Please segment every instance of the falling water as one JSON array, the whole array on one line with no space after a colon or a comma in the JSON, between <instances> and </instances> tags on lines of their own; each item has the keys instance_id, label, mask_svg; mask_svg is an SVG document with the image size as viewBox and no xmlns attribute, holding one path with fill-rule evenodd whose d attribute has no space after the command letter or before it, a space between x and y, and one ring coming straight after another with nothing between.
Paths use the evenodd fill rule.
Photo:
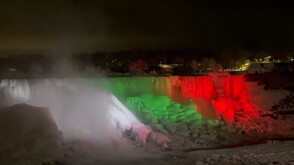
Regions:
<instances>
[{"instance_id":1,"label":"falling water","mask_svg":"<svg viewBox=\"0 0 294 165\"><path fill-rule=\"evenodd\" d=\"M96 87L91 87L81 79L13 79L9 80L2 80L0 87L2 97L1 104L11 105L19 103L25 103L42 107L49 107L53 115L60 130L62 130L63 134L66 138L79 138L83 137L92 138L97 137L101 138L109 136L114 133L108 111L113 104L111 99L111 95L102 85L98 85L104 80L96 80Z\"/></svg>"},{"instance_id":2,"label":"falling water","mask_svg":"<svg viewBox=\"0 0 294 165\"><path fill-rule=\"evenodd\" d=\"M111 129L106 127L110 126L109 118L107 118L109 107L113 105L112 94L123 101L129 97L137 96L144 93L163 94L177 101L177 98L202 98L211 103L211 100L219 101L218 98L224 97L228 97L237 102L241 99L248 102L246 89L243 76L229 76L225 78L223 83L216 83L212 75L208 76L193 76L181 77L177 76L165 77L122 77L106 78L52 79L12 79L1 80L0 87L0 93L2 97L1 103L8 105L19 103L26 103L36 106L49 107L59 127L63 132L66 137L73 137L81 135L90 136L95 136L103 131L105 136ZM221 88L222 85L223 91L219 92L216 88ZM215 76L222 76L222 74L218 74Z\"/></svg>"}]
</instances>

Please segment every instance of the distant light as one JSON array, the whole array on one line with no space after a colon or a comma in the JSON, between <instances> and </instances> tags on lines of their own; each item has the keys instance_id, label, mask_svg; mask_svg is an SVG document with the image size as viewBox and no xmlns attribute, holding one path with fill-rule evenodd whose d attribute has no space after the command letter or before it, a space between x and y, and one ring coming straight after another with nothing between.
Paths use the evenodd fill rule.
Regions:
<instances>
[{"instance_id":1,"label":"distant light","mask_svg":"<svg viewBox=\"0 0 294 165\"><path fill-rule=\"evenodd\" d=\"M172 68L172 66L167 64L160 64L157 66L164 68Z\"/></svg>"}]
</instances>

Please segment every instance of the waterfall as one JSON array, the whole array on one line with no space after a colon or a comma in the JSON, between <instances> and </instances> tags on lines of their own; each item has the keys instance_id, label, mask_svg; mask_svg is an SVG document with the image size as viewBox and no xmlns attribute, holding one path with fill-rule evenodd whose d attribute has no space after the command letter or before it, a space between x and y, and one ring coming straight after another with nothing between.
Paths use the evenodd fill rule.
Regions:
<instances>
[{"instance_id":1,"label":"waterfall","mask_svg":"<svg viewBox=\"0 0 294 165\"><path fill-rule=\"evenodd\" d=\"M30 96L30 85L29 80L25 79L14 80L4 79L0 81L0 95L1 97L0 104L6 104L10 105L22 102L29 100Z\"/></svg>"},{"instance_id":2,"label":"waterfall","mask_svg":"<svg viewBox=\"0 0 294 165\"><path fill-rule=\"evenodd\" d=\"M71 120L64 120L70 117L77 120L82 116L90 119L95 120L95 115L101 115L100 113L105 111L111 103L110 95L112 94L118 98L123 102L127 100L127 98L137 96L146 93L165 95L176 101L180 102L184 99L190 98L194 99L195 103L208 102L204 105L211 106L204 111L214 111L213 105L209 105L213 99L215 103L224 104L221 98L225 97L236 103L242 102L243 105L248 104L248 94L243 75L232 76L227 73L216 73L205 76L188 76L152 77L122 77L104 78L50 79L3 79L0 84L1 104L11 105L18 103L27 103L36 106L49 107L53 112L53 114L59 125L67 127L73 124ZM87 121L74 121L84 123ZM238 107L236 110L243 109ZM88 113L80 113L84 111ZM77 124L77 129L80 127ZM99 110L96 114L97 108ZM87 114L94 114L87 116Z\"/></svg>"}]
</instances>

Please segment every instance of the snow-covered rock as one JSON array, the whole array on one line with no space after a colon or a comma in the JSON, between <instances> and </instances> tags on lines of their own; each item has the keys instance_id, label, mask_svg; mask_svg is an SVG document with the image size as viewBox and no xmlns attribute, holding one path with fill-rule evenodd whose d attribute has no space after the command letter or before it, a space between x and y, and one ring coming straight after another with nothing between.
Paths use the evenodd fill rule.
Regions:
<instances>
[{"instance_id":1,"label":"snow-covered rock","mask_svg":"<svg viewBox=\"0 0 294 165\"><path fill-rule=\"evenodd\" d=\"M0 164L40 164L43 162L48 162L57 160L62 158L63 154L61 149L62 137L61 132L59 131L50 111L46 108L35 107L25 104L20 104L12 106L0 108Z\"/></svg>"}]
</instances>

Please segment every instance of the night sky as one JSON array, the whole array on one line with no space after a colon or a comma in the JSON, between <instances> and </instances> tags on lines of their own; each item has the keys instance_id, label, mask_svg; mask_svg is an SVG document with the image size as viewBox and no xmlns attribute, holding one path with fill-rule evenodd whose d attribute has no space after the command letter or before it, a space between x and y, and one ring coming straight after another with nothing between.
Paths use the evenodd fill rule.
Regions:
<instances>
[{"instance_id":1,"label":"night sky","mask_svg":"<svg viewBox=\"0 0 294 165\"><path fill-rule=\"evenodd\" d=\"M276 50L280 51L289 50L293 50L294 38L294 5L269 1L262 3L252 3L239 1L234 3L225 3L223 0L217 3L207 2L197 2L194 0L74 0L1 0L0 5L0 53L22 53L26 52L68 54L83 52L106 51L116 51L132 49L181 49L204 50L235 49L239 48L253 50Z\"/></svg>"}]
</instances>

